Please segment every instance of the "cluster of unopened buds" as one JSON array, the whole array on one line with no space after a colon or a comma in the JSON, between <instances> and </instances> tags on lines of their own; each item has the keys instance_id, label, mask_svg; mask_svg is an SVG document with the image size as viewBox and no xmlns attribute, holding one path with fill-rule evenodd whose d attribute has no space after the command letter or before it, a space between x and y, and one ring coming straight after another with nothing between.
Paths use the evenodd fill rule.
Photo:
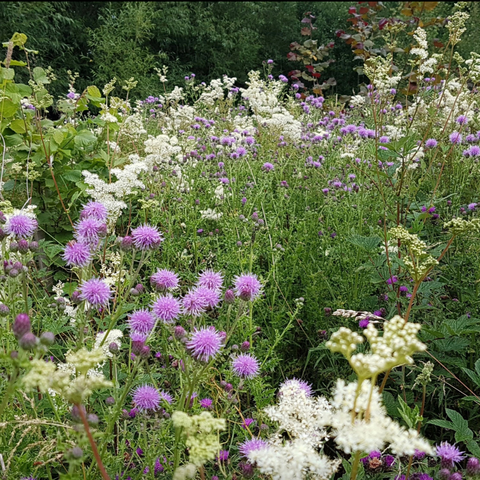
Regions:
<instances>
[{"instance_id":1,"label":"cluster of unopened buds","mask_svg":"<svg viewBox=\"0 0 480 480\"><path fill-rule=\"evenodd\" d=\"M21 313L16 316L12 326L12 330L19 343L20 348L24 350L32 350L40 346L47 347L52 345L55 339L53 333L49 332L43 332L39 339L31 330L31 324L29 316L25 313Z\"/></svg>"}]
</instances>

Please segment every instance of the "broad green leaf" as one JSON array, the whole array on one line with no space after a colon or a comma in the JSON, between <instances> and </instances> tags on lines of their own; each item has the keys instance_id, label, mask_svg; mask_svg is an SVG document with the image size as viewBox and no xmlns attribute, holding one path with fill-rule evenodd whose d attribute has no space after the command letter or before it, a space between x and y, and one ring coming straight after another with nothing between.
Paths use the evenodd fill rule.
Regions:
<instances>
[{"instance_id":1,"label":"broad green leaf","mask_svg":"<svg viewBox=\"0 0 480 480\"><path fill-rule=\"evenodd\" d=\"M101 93L97 87L95 86L88 86L87 89L88 94L92 97L100 99L101 97Z\"/></svg>"},{"instance_id":2,"label":"broad green leaf","mask_svg":"<svg viewBox=\"0 0 480 480\"><path fill-rule=\"evenodd\" d=\"M63 141L64 137L64 132L63 132L60 130L55 130L53 134L53 138L55 142L59 145L61 145Z\"/></svg>"},{"instance_id":3,"label":"broad green leaf","mask_svg":"<svg viewBox=\"0 0 480 480\"><path fill-rule=\"evenodd\" d=\"M18 106L18 105L14 103L10 100L6 98L0 102L0 117L6 118L7 117L11 117L17 112Z\"/></svg>"},{"instance_id":4,"label":"broad green leaf","mask_svg":"<svg viewBox=\"0 0 480 480\"><path fill-rule=\"evenodd\" d=\"M64 179L73 182L77 182L82 178L82 174L81 171L75 170L70 170L72 171L65 172L62 176Z\"/></svg>"},{"instance_id":5,"label":"broad green leaf","mask_svg":"<svg viewBox=\"0 0 480 480\"><path fill-rule=\"evenodd\" d=\"M455 434L455 438L457 442L468 440L473 438L473 434L472 430L468 426L468 421L463 418L461 414L454 410L446 408L446 412L448 416L452 421L454 425Z\"/></svg>"},{"instance_id":6,"label":"broad green leaf","mask_svg":"<svg viewBox=\"0 0 480 480\"><path fill-rule=\"evenodd\" d=\"M44 69L40 67L35 67L33 70L33 76L35 81L40 84L46 84L50 83L50 81L46 75L46 73Z\"/></svg>"},{"instance_id":7,"label":"broad green leaf","mask_svg":"<svg viewBox=\"0 0 480 480\"><path fill-rule=\"evenodd\" d=\"M23 134L26 132L24 120L20 119L17 119L12 121L9 127L16 133L19 134Z\"/></svg>"},{"instance_id":8,"label":"broad green leaf","mask_svg":"<svg viewBox=\"0 0 480 480\"><path fill-rule=\"evenodd\" d=\"M75 145L82 148L87 146L96 142L97 138L97 137L88 130L81 130L78 134L74 139Z\"/></svg>"},{"instance_id":9,"label":"broad green leaf","mask_svg":"<svg viewBox=\"0 0 480 480\"><path fill-rule=\"evenodd\" d=\"M480 457L480 447L478 443L472 439L473 440L468 440L465 442L468 449L475 457Z\"/></svg>"},{"instance_id":10,"label":"broad green leaf","mask_svg":"<svg viewBox=\"0 0 480 480\"><path fill-rule=\"evenodd\" d=\"M5 138L5 143L7 147L11 147L19 145L23 143L23 138L21 135L17 134L13 135L6 135Z\"/></svg>"},{"instance_id":11,"label":"broad green leaf","mask_svg":"<svg viewBox=\"0 0 480 480\"><path fill-rule=\"evenodd\" d=\"M11 60L10 62L10 66L18 66L22 67L27 65L27 63L22 61L15 60Z\"/></svg>"},{"instance_id":12,"label":"broad green leaf","mask_svg":"<svg viewBox=\"0 0 480 480\"><path fill-rule=\"evenodd\" d=\"M443 428L451 430L454 430L454 425L453 423L446 420L439 419L435 419L427 422L429 424L431 424Z\"/></svg>"}]
</instances>

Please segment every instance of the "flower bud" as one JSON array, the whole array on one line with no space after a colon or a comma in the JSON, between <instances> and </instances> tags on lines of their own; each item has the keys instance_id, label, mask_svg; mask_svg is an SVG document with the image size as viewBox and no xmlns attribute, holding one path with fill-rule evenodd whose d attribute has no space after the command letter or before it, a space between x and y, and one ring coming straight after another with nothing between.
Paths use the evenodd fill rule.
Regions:
<instances>
[{"instance_id":1,"label":"flower bud","mask_svg":"<svg viewBox=\"0 0 480 480\"><path fill-rule=\"evenodd\" d=\"M10 354L10 358L14 360L18 358L18 351L11 351Z\"/></svg>"},{"instance_id":2,"label":"flower bud","mask_svg":"<svg viewBox=\"0 0 480 480\"><path fill-rule=\"evenodd\" d=\"M119 347L117 343L113 342L111 343L110 343L108 348L110 353L114 354L118 352L119 351Z\"/></svg>"},{"instance_id":3,"label":"flower bud","mask_svg":"<svg viewBox=\"0 0 480 480\"><path fill-rule=\"evenodd\" d=\"M90 426L95 426L99 423L99 419L97 415L93 414L88 414L87 417L87 421Z\"/></svg>"},{"instance_id":4,"label":"flower bud","mask_svg":"<svg viewBox=\"0 0 480 480\"><path fill-rule=\"evenodd\" d=\"M111 406L115 404L115 400L114 397L110 396L105 399L106 404L109 406Z\"/></svg>"},{"instance_id":5,"label":"flower bud","mask_svg":"<svg viewBox=\"0 0 480 480\"><path fill-rule=\"evenodd\" d=\"M46 346L50 346L54 344L55 339L55 335L51 332L43 332L40 337L40 343L41 343Z\"/></svg>"},{"instance_id":6,"label":"flower bud","mask_svg":"<svg viewBox=\"0 0 480 480\"><path fill-rule=\"evenodd\" d=\"M143 293L144 291L144 286L140 283L136 285L135 288L139 293Z\"/></svg>"},{"instance_id":7,"label":"flower bud","mask_svg":"<svg viewBox=\"0 0 480 480\"><path fill-rule=\"evenodd\" d=\"M438 476L439 480L449 480L451 472L450 471L448 468L443 468L438 472Z\"/></svg>"},{"instance_id":8,"label":"flower bud","mask_svg":"<svg viewBox=\"0 0 480 480\"><path fill-rule=\"evenodd\" d=\"M239 348L240 347L236 344L233 344L231 347L232 350L237 351Z\"/></svg>"},{"instance_id":9,"label":"flower bud","mask_svg":"<svg viewBox=\"0 0 480 480\"><path fill-rule=\"evenodd\" d=\"M132 341L132 353L135 355L140 355L142 350L144 346L145 345L143 341L135 340L136 341Z\"/></svg>"},{"instance_id":10,"label":"flower bud","mask_svg":"<svg viewBox=\"0 0 480 480\"><path fill-rule=\"evenodd\" d=\"M18 252L19 248L18 243L14 241L12 241L9 248L10 252Z\"/></svg>"},{"instance_id":11,"label":"flower bud","mask_svg":"<svg viewBox=\"0 0 480 480\"><path fill-rule=\"evenodd\" d=\"M79 290L75 290L71 295L71 302L76 305L80 304L82 301L80 297L81 293Z\"/></svg>"},{"instance_id":12,"label":"flower bud","mask_svg":"<svg viewBox=\"0 0 480 480\"><path fill-rule=\"evenodd\" d=\"M225 303L228 304L233 304L235 301L235 297L234 292L230 289L229 289L225 291L224 300Z\"/></svg>"},{"instance_id":13,"label":"flower bud","mask_svg":"<svg viewBox=\"0 0 480 480\"><path fill-rule=\"evenodd\" d=\"M131 288L130 290L130 294L133 296L139 296L140 292L134 288Z\"/></svg>"},{"instance_id":14,"label":"flower bud","mask_svg":"<svg viewBox=\"0 0 480 480\"><path fill-rule=\"evenodd\" d=\"M28 315L23 313L17 315L14 321L12 326L12 330L16 338L19 339L24 335L31 331L31 323Z\"/></svg>"},{"instance_id":15,"label":"flower bud","mask_svg":"<svg viewBox=\"0 0 480 480\"><path fill-rule=\"evenodd\" d=\"M468 459L466 468L468 477L469 476L476 476L480 474L480 462L477 458L473 457L472 457Z\"/></svg>"},{"instance_id":16,"label":"flower bud","mask_svg":"<svg viewBox=\"0 0 480 480\"><path fill-rule=\"evenodd\" d=\"M0 304L0 316L4 317L6 316L10 313L10 309L5 305L4 304Z\"/></svg>"},{"instance_id":17,"label":"flower bud","mask_svg":"<svg viewBox=\"0 0 480 480\"><path fill-rule=\"evenodd\" d=\"M79 407L76 405L74 405L71 410L71 415L73 420L77 422L81 422L82 421L81 419ZM80 407L85 415L86 415L86 410L84 406L83 405Z\"/></svg>"},{"instance_id":18,"label":"flower bud","mask_svg":"<svg viewBox=\"0 0 480 480\"><path fill-rule=\"evenodd\" d=\"M332 309L328 307L325 307L324 310L325 316L330 316L332 313Z\"/></svg>"},{"instance_id":19,"label":"flower bud","mask_svg":"<svg viewBox=\"0 0 480 480\"><path fill-rule=\"evenodd\" d=\"M35 252L38 251L39 246L38 242L35 241L31 241L29 244L29 249L31 252Z\"/></svg>"},{"instance_id":20,"label":"flower bud","mask_svg":"<svg viewBox=\"0 0 480 480\"><path fill-rule=\"evenodd\" d=\"M244 350L244 352L249 350L250 348L250 342L248 341L244 341L241 345L240 347L243 352Z\"/></svg>"},{"instance_id":21,"label":"flower bud","mask_svg":"<svg viewBox=\"0 0 480 480\"><path fill-rule=\"evenodd\" d=\"M17 269L13 268L9 271L9 276L13 278L17 277L20 273Z\"/></svg>"},{"instance_id":22,"label":"flower bud","mask_svg":"<svg viewBox=\"0 0 480 480\"><path fill-rule=\"evenodd\" d=\"M225 391L230 392L234 389L233 388L232 384L228 383L226 383L226 385L224 387Z\"/></svg>"},{"instance_id":23,"label":"flower bud","mask_svg":"<svg viewBox=\"0 0 480 480\"><path fill-rule=\"evenodd\" d=\"M69 456L74 459L80 459L83 455L83 451L80 447L76 446L74 447L68 451Z\"/></svg>"},{"instance_id":24,"label":"flower bud","mask_svg":"<svg viewBox=\"0 0 480 480\"><path fill-rule=\"evenodd\" d=\"M19 340L19 345L22 349L27 350L31 350L37 345L38 339L32 332L28 332L23 335Z\"/></svg>"},{"instance_id":25,"label":"flower bud","mask_svg":"<svg viewBox=\"0 0 480 480\"><path fill-rule=\"evenodd\" d=\"M174 329L174 334L175 338L180 339L184 338L186 336L186 332L184 328L181 326L176 326Z\"/></svg>"},{"instance_id":26,"label":"flower bud","mask_svg":"<svg viewBox=\"0 0 480 480\"><path fill-rule=\"evenodd\" d=\"M20 239L19 241L18 239L18 251L23 254L28 253L29 249L29 243L28 241L24 239Z\"/></svg>"},{"instance_id":27,"label":"flower bud","mask_svg":"<svg viewBox=\"0 0 480 480\"><path fill-rule=\"evenodd\" d=\"M131 236L126 236L124 237L123 237L121 242L120 245L121 250L126 251L128 251L132 249L133 245L133 240Z\"/></svg>"}]
</instances>

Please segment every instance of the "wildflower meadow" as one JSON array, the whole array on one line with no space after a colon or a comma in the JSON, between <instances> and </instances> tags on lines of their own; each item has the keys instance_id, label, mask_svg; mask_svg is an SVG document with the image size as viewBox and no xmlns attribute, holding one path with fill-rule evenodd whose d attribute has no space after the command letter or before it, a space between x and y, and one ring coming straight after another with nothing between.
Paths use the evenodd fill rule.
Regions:
<instances>
[{"instance_id":1,"label":"wildflower meadow","mask_svg":"<svg viewBox=\"0 0 480 480\"><path fill-rule=\"evenodd\" d=\"M406 2L399 17L381 18L381 2L361 2L348 10L352 20L330 43L321 45L313 38L316 16L306 12L301 25L304 43L291 43L291 72L278 71L274 60L268 58L242 82L225 75L207 82L188 71L182 84L172 84L166 64L154 67L151 95L136 99L135 70L129 80L77 89L79 74L67 71L69 88L59 96L49 93L58 76L52 68L37 65L25 31L4 42L0 74L0 244L0 473L2 480L147 480L160 479L243 480L480 480L480 104L480 51L464 58L458 51L467 20L466 2L457 3L447 18L434 17L436 2ZM360 80L354 92L342 91L342 79L328 76L330 53L340 41L352 48Z\"/></svg>"}]
</instances>

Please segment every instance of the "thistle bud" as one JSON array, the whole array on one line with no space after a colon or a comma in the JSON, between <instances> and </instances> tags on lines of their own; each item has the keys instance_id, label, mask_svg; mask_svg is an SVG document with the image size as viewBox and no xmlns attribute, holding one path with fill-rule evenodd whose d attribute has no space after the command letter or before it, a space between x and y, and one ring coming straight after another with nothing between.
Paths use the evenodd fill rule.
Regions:
<instances>
[{"instance_id":1,"label":"thistle bud","mask_svg":"<svg viewBox=\"0 0 480 480\"><path fill-rule=\"evenodd\" d=\"M224 296L224 302L227 304L233 304L235 301L235 297L234 293L231 289L227 289Z\"/></svg>"},{"instance_id":2,"label":"thistle bud","mask_svg":"<svg viewBox=\"0 0 480 480\"><path fill-rule=\"evenodd\" d=\"M17 243L18 249L19 252L23 254L28 253L29 249L29 243L28 241L24 239L20 239Z\"/></svg>"},{"instance_id":3,"label":"thistle bud","mask_svg":"<svg viewBox=\"0 0 480 480\"><path fill-rule=\"evenodd\" d=\"M10 252L18 252L19 248L18 243L14 241L12 241L9 248Z\"/></svg>"},{"instance_id":4,"label":"thistle bud","mask_svg":"<svg viewBox=\"0 0 480 480\"><path fill-rule=\"evenodd\" d=\"M117 343L113 342L111 344L110 342L108 349L109 347L109 352L113 354L117 353L119 351L119 347Z\"/></svg>"},{"instance_id":5,"label":"thistle bud","mask_svg":"<svg viewBox=\"0 0 480 480\"><path fill-rule=\"evenodd\" d=\"M123 237L121 242L120 244L120 248L124 251L128 251L132 249L133 245L133 240L131 236L126 236L124 237Z\"/></svg>"},{"instance_id":6,"label":"thistle bud","mask_svg":"<svg viewBox=\"0 0 480 480\"><path fill-rule=\"evenodd\" d=\"M83 451L80 447L76 446L74 447L68 451L68 454L71 458L76 459L80 459L83 455Z\"/></svg>"},{"instance_id":7,"label":"thistle bud","mask_svg":"<svg viewBox=\"0 0 480 480\"><path fill-rule=\"evenodd\" d=\"M180 339L184 338L186 336L186 332L184 328L181 326L176 326L174 329L174 334L175 338Z\"/></svg>"},{"instance_id":8,"label":"thistle bud","mask_svg":"<svg viewBox=\"0 0 480 480\"><path fill-rule=\"evenodd\" d=\"M249 350L250 348L250 343L249 341L245 341L241 344L240 349L245 352Z\"/></svg>"},{"instance_id":9,"label":"thistle bud","mask_svg":"<svg viewBox=\"0 0 480 480\"><path fill-rule=\"evenodd\" d=\"M141 357L146 359L147 358L150 356L151 351L149 346L145 345L141 348L140 355Z\"/></svg>"},{"instance_id":10,"label":"thistle bud","mask_svg":"<svg viewBox=\"0 0 480 480\"><path fill-rule=\"evenodd\" d=\"M26 333L21 337L19 341L19 345L22 349L27 350L31 350L37 345L38 339L32 332L27 332L29 333Z\"/></svg>"},{"instance_id":11,"label":"thistle bud","mask_svg":"<svg viewBox=\"0 0 480 480\"><path fill-rule=\"evenodd\" d=\"M109 406L111 406L115 404L115 400L114 397L110 396L105 399L106 404Z\"/></svg>"},{"instance_id":12,"label":"thistle bud","mask_svg":"<svg viewBox=\"0 0 480 480\"><path fill-rule=\"evenodd\" d=\"M40 337L40 343L46 346L50 346L54 344L55 339L55 335L51 332L43 332Z\"/></svg>"},{"instance_id":13,"label":"thistle bud","mask_svg":"<svg viewBox=\"0 0 480 480\"><path fill-rule=\"evenodd\" d=\"M88 414L87 416L87 420L88 424L92 426L96 426L99 422L99 419L97 415L93 414Z\"/></svg>"},{"instance_id":14,"label":"thistle bud","mask_svg":"<svg viewBox=\"0 0 480 480\"><path fill-rule=\"evenodd\" d=\"M2 304L0 304L0 316L4 317L8 315L10 311L10 310L6 305Z\"/></svg>"},{"instance_id":15,"label":"thistle bud","mask_svg":"<svg viewBox=\"0 0 480 480\"><path fill-rule=\"evenodd\" d=\"M23 313L17 315L14 321L12 326L12 330L16 338L19 339L27 333L31 332L31 323L28 315Z\"/></svg>"},{"instance_id":16,"label":"thistle bud","mask_svg":"<svg viewBox=\"0 0 480 480\"><path fill-rule=\"evenodd\" d=\"M39 246L38 242L35 241L31 241L29 244L29 249L31 252L35 252L38 251Z\"/></svg>"}]
</instances>

